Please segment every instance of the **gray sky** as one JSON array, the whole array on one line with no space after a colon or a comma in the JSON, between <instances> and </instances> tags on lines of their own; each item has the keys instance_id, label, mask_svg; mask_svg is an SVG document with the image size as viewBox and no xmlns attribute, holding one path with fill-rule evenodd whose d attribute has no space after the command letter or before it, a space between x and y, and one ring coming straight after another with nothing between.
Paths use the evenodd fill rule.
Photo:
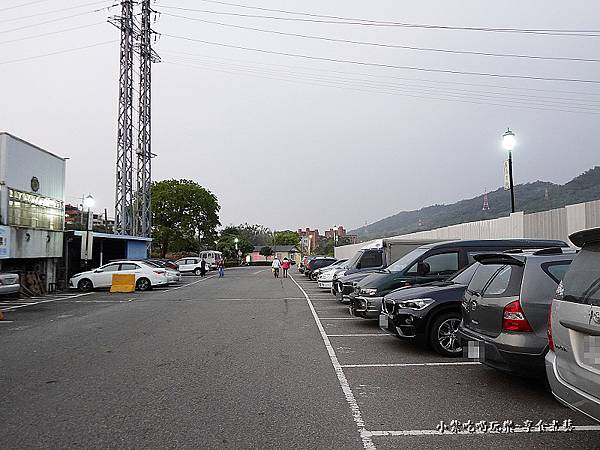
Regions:
<instances>
[{"instance_id":1,"label":"gray sky","mask_svg":"<svg viewBox=\"0 0 600 450\"><path fill-rule=\"evenodd\" d=\"M504 155L499 138L508 125L516 132L515 183L544 179L561 184L598 163L600 84L539 81L432 73L302 59L192 42L165 36L170 35L281 52L390 65L600 81L600 63L461 55L330 42L220 26L161 14L153 28L163 34L155 47L165 62L153 67L153 123L154 179L192 178L219 197L222 223L260 223L273 228L360 226L401 211L438 203L448 203L500 187ZM106 1L47 0L25 7L2 10L28 1L4 0L0 7L0 83L2 87L1 129L68 158L67 202L90 192L113 216L118 80L118 30L104 21L120 9L81 14L115 2ZM170 9L166 6L282 17L302 17L208 3L197 0L161 0L154 6L160 12L249 27L357 41L472 51L600 59L600 38L330 24L222 15ZM503 28L600 30L598 4L590 1L416 2L343 0L315 1L236 0L247 5L356 18L410 23ZM100 43L93 48L14 63L9 61ZM82 26L86 27L30 40L23 38ZM23 19L16 18L74 6L82 7ZM585 108L586 114L561 111L575 107ZM39 25L43 22L76 14L82 15ZM525 108L498 106L511 103Z\"/></svg>"}]
</instances>

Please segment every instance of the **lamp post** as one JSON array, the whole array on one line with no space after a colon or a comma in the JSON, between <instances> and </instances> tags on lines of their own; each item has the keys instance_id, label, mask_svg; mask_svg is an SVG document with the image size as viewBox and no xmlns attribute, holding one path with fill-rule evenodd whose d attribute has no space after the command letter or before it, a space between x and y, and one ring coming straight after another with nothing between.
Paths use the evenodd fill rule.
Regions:
<instances>
[{"instance_id":1,"label":"lamp post","mask_svg":"<svg viewBox=\"0 0 600 450\"><path fill-rule=\"evenodd\" d=\"M83 206L87 208L87 224L86 228L85 255L85 262L86 268L90 259L91 259L89 253L89 236L93 229L93 217L91 217L91 209L95 204L95 200L91 194L84 198Z\"/></svg>"},{"instance_id":2,"label":"lamp post","mask_svg":"<svg viewBox=\"0 0 600 450\"><path fill-rule=\"evenodd\" d=\"M511 197L511 212L514 213L515 211L514 186L513 178L512 157L512 151L516 144L516 138L514 133L508 128L506 132L503 134L503 138L502 145L504 149L508 151L508 168L509 186Z\"/></svg>"}]
</instances>

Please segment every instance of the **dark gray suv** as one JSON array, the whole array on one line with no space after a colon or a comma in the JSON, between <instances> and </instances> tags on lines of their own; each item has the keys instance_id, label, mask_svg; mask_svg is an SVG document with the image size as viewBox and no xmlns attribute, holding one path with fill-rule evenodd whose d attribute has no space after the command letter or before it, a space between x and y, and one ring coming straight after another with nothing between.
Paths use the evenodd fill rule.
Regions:
<instances>
[{"instance_id":1,"label":"dark gray suv","mask_svg":"<svg viewBox=\"0 0 600 450\"><path fill-rule=\"evenodd\" d=\"M465 292L462 304L462 320L458 332L464 350L468 357L477 359L484 364L500 370L526 376L545 376L544 358L548 350L547 324L549 311L554 293L576 254L572 249L551 248L531 252L487 254L476 255L475 259L479 265Z\"/></svg>"}]
</instances>

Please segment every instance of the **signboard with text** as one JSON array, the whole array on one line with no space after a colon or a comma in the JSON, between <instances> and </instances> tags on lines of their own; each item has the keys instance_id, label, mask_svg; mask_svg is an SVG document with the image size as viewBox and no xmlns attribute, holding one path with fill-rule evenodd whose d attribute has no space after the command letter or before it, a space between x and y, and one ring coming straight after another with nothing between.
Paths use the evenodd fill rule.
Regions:
<instances>
[{"instance_id":1,"label":"signboard with text","mask_svg":"<svg viewBox=\"0 0 600 450\"><path fill-rule=\"evenodd\" d=\"M510 190L510 174L509 161L507 160L505 161L504 162L504 190Z\"/></svg>"},{"instance_id":2,"label":"signboard with text","mask_svg":"<svg viewBox=\"0 0 600 450\"><path fill-rule=\"evenodd\" d=\"M0 259L5 259L10 257L10 227L4 226L0 226Z\"/></svg>"}]
</instances>

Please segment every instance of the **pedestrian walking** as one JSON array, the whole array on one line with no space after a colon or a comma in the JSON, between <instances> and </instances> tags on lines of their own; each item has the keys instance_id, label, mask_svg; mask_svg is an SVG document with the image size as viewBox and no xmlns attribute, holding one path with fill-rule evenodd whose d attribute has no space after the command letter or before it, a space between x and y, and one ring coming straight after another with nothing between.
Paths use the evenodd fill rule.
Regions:
<instances>
[{"instance_id":1,"label":"pedestrian walking","mask_svg":"<svg viewBox=\"0 0 600 450\"><path fill-rule=\"evenodd\" d=\"M282 260L281 266L283 273L283 278L287 278L288 272L289 269L291 264L288 258L286 257Z\"/></svg>"},{"instance_id":2,"label":"pedestrian walking","mask_svg":"<svg viewBox=\"0 0 600 450\"><path fill-rule=\"evenodd\" d=\"M277 256L276 255L272 263L272 267L273 273L275 278L279 278L279 272L281 267L281 263Z\"/></svg>"},{"instance_id":3,"label":"pedestrian walking","mask_svg":"<svg viewBox=\"0 0 600 450\"><path fill-rule=\"evenodd\" d=\"M207 269L207 263L204 257L203 257L200 264L200 269L201 277L203 277L206 275Z\"/></svg>"},{"instance_id":4,"label":"pedestrian walking","mask_svg":"<svg viewBox=\"0 0 600 450\"><path fill-rule=\"evenodd\" d=\"M219 276L220 278L224 277L224 261L223 259L219 259L217 264L218 266L218 270Z\"/></svg>"}]
</instances>

